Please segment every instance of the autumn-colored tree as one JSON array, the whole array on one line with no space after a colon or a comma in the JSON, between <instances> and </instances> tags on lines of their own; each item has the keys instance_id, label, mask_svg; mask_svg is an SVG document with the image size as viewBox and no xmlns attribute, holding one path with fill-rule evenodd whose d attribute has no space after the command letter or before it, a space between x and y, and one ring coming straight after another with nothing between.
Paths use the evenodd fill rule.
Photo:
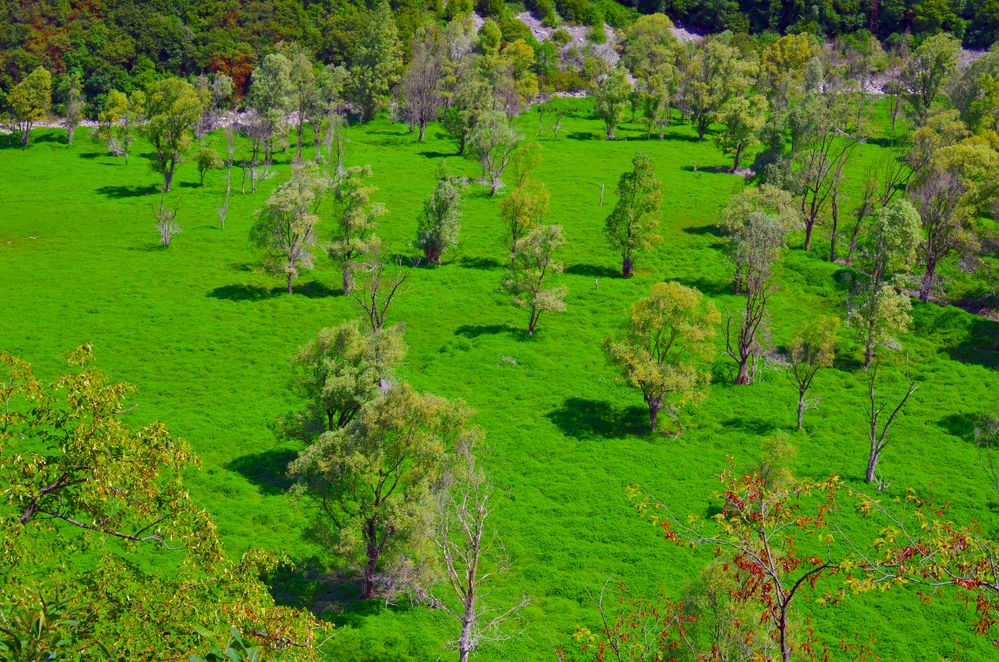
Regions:
<instances>
[{"instance_id":1,"label":"autumn-colored tree","mask_svg":"<svg viewBox=\"0 0 999 662\"><path fill-rule=\"evenodd\" d=\"M551 277L562 271L563 265L555 260L555 252L565 243L560 225L537 226L516 242L514 247L516 257L511 268L503 282L504 287L512 296L512 301L515 306L529 310L528 336L533 336L538 321L542 312L564 312L566 308L564 300L567 292L565 285L550 286Z\"/></svg>"},{"instance_id":2,"label":"autumn-colored tree","mask_svg":"<svg viewBox=\"0 0 999 662\"><path fill-rule=\"evenodd\" d=\"M637 153L632 161L633 169L622 174L617 185L618 200L612 213L608 216L605 226L605 233L612 246L621 253L622 261L622 276L631 277L637 254L649 250L662 239L656 232L660 223L661 185L655 173L655 164L646 153Z\"/></svg>"},{"instance_id":3,"label":"autumn-colored tree","mask_svg":"<svg viewBox=\"0 0 999 662\"><path fill-rule=\"evenodd\" d=\"M840 323L839 318L820 315L797 332L788 346L788 377L798 389L797 414L797 423L796 430L800 431L803 427L804 411L817 408L817 401L808 399L807 395L818 372L822 369L831 367L835 358L837 343L837 333Z\"/></svg>"},{"instance_id":4,"label":"autumn-colored tree","mask_svg":"<svg viewBox=\"0 0 999 662\"><path fill-rule=\"evenodd\" d=\"M405 384L398 384L365 406L350 424L343 428L324 433L291 463L288 473L294 482L291 493L312 499L319 508L318 531L334 540L339 554L362 569L362 598L372 598L378 593L389 595L397 588L395 571L404 564L407 555L420 555L421 546L429 539L433 509L432 486L440 475L444 458L468 432L470 412L466 405L435 396L421 394Z\"/></svg>"},{"instance_id":5,"label":"autumn-colored tree","mask_svg":"<svg viewBox=\"0 0 999 662\"><path fill-rule=\"evenodd\" d=\"M648 408L651 433L657 430L659 413L665 410L675 421L681 408L689 403L701 401L706 395L711 373L705 367L714 351L712 340L721 317L711 301L702 306L702 294L697 290L672 281L653 285L649 296L638 301L632 306L630 319L622 332L606 339L603 347L609 359L621 368L623 380L641 391Z\"/></svg>"},{"instance_id":6,"label":"autumn-colored tree","mask_svg":"<svg viewBox=\"0 0 999 662\"><path fill-rule=\"evenodd\" d=\"M303 168L294 169L290 180L280 185L269 197L262 208L256 213L256 221L250 232L250 238L253 243L265 249L268 266L273 272L286 274L287 279L287 293L293 293L293 281L302 269L310 269L313 264L313 249L317 239L316 226L320 220L316 212L326 190L326 183L315 168Z\"/></svg>"},{"instance_id":7,"label":"autumn-colored tree","mask_svg":"<svg viewBox=\"0 0 999 662\"><path fill-rule=\"evenodd\" d=\"M378 395L380 387L391 381L406 352L401 328L395 327L376 333L370 333L362 329L356 320L320 330L316 338L300 349L292 359L293 372L292 391L306 401L306 409L284 423L284 429L295 436L311 441L317 434L345 427L358 413L364 405Z\"/></svg>"}]
</instances>

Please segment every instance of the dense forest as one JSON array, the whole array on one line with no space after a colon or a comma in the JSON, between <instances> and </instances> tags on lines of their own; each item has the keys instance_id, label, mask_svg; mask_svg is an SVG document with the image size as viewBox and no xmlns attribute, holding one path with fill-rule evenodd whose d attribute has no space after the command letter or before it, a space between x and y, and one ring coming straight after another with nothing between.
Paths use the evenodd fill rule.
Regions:
<instances>
[{"instance_id":1,"label":"dense forest","mask_svg":"<svg viewBox=\"0 0 999 662\"><path fill-rule=\"evenodd\" d=\"M37 66L43 66L58 77L70 73L80 76L88 99L102 99L109 89L129 91L163 75L189 76L213 71L231 76L238 90L245 91L252 69L273 45L282 41L300 43L321 62L350 63L358 37L370 15L366 4L341 0L215 0L207 2L175 0L84 2L64 0L4 0L0 5L0 90L7 90ZM693 0L617 3L610 0L529 0L525 8L554 27L561 19L577 24L627 27L640 13L663 12L681 23L706 32L724 31L781 34L801 31L830 38L867 29L889 45L902 34L912 34L917 40L942 30L952 33L970 47L987 48L999 37L999 0L927 0L803 1ZM402 41L408 45L418 26L429 18L448 19L474 9L481 15L507 21L507 30L519 29L508 21L514 10L499 0L453 0L446 2L391 2Z\"/></svg>"}]
</instances>

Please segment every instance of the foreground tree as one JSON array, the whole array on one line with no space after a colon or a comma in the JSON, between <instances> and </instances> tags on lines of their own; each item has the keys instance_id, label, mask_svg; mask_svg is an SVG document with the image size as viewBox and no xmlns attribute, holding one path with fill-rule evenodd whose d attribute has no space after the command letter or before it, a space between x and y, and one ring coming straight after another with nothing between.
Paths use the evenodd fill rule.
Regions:
<instances>
[{"instance_id":1,"label":"foreground tree","mask_svg":"<svg viewBox=\"0 0 999 662\"><path fill-rule=\"evenodd\" d=\"M362 567L362 598L367 599L393 591L394 572L429 533L433 503L431 487L440 475L443 458L466 432L471 411L463 403L417 392L406 384L398 384L365 406L354 420L344 428L325 433L301 453L289 466L293 494L313 498L323 518L317 522L320 531L330 536L342 557Z\"/></svg>"},{"instance_id":2,"label":"foreground tree","mask_svg":"<svg viewBox=\"0 0 999 662\"><path fill-rule=\"evenodd\" d=\"M336 216L338 224L332 240L326 247L327 254L340 266L342 274L342 290L345 295L352 291L354 261L367 250L368 245L372 238L379 217L388 212L381 203L370 203L370 197L378 188L366 183L372 174L371 166L354 166L344 170L343 174L335 179L332 190L337 207Z\"/></svg>"},{"instance_id":3,"label":"foreground tree","mask_svg":"<svg viewBox=\"0 0 999 662\"><path fill-rule=\"evenodd\" d=\"M822 369L831 367L835 358L837 342L837 333L840 323L838 318L820 315L797 332L788 347L788 377L798 389L797 414L797 431L802 430L805 410L817 408L817 402L808 400L807 395L818 372Z\"/></svg>"},{"instance_id":4,"label":"foreground tree","mask_svg":"<svg viewBox=\"0 0 999 662\"><path fill-rule=\"evenodd\" d=\"M444 254L457 246L462 213L461 184L442 170L439 175L435 191L424 202L423 211L418 220L417 235L417 245L424 253L424 257L428 264L439 265Z\"/></svg>"},{"instance_id":5,"label":"foreground tree","mask_svg":"<svg viewBox=\"0 0 999 662\"><path fill-rule=\"evenodd\" d=\"M9 109L9 119L14 129L19 135L22 148L26 147L30 140L30 134L34 125L47 117L52 103L52 82L51 73L40 65L10 90L6 97L6 104Z\"/></svg>"},{"instance_id":6,"label":"foreground tree","mask_svg":"<svg viewBox=\"0 0 999 662\"><path fill-rule=\"evenodd\" d=\"M287 293L292 295L294 278L304 269L310 269L313 264L313 249L317 239L316 226L320 220L316 212L326 188L324 180L315 169L299 168L293 171L291 179L279 186L271 195L256 215L256 221L250 232L251 241L265 250L268 267L274 272L285 274L287 279Z\"/></svg>"},{"instance_id":7,"label":"foreground tree","mask_svg":"<svg viewBox=\"0 0 999 662\"><path fill-rule=\"evenodd\" d=\"M503 284L505 288L512 296L514 305L529 310L528 336L533 336L538 321L542 312L564 312L566 308L564 300L567 292L565 286L550 287L551 276L562 271L563 266L555 260L555 252L565 243L561 226L552 225L536 227L515 243L516 258Z\"/></svg>"},{"instance_id":8,"label":"foreground tree","mask_svg":"<svg viewBox=\"0 0 999 662\"><path fill-rule=\"evenodd\" d=\"M635 260L638 254L648 250L661 241L661 237L656 234L660 221L661 185L656 175L654 162L647 154L639 153L632 159L633 169L621 175L617 188L619 198L615 208L605 223L605 233L612 246L621 253L622 261L622 275L627 278L632 275Z\"/></svg>"},{"instance_id":9,"label":"foreground tree","mask_svg":"<svg viewBox=\"0 0 999 662\"><path fill-rule=\"evenodd\" d=\"M401 327L394 327L373 334L362 329L356 320L321 330L316 338L300 349L292 360L293 371L292 392L306 400L306 409L284 424L286 431L301 439L310 440L319 434L342 428L351 422L362 408L379 394L380 387L391 381L406 352Z\"/></svg>"},{"instance_id":10,"label":"foreground tree","mask_svg":"<svg viewBox=\"0 0 999 662\"><path fill-rule=\"evenodd\" d=\"M828 543L820 553L806 553L801 548L805 540L829 540L829 520L836 509L835 498L840 486L836 478L816 482L794 479L770 483L758 472L739 476L730 468L721 474L723 489L717 496L722 502L720 512L707 524L696 517L678 517L663 502L642 495L636 486L629 489L641 512L649 512L652 519L663 528L667 539L695 547L706 545L731 555L735 571L735 585L730 594L733 599L761 612L762 622L769 624L768 633L777 648L776 654L785 662L795 659L795 652L807 653L812 643L809 629L798 625L794 616L798 596L815 588L818 581L838 570L840 563L832 558Z\"/></svg>"},{"instance_id":11,"label":"foreground tree","mask_svg":"<svg viewBox=\"0 0 999 662\"><path fill-rule=\"evenodd\" d=\"M92 349L85 344L68 358L73 369L50 385L40 382L26 362L0 352L0 496L5 504L0 516L0 614L0 657L7 659L121 659L186 658L208 648L210 640L235 633L262 656L277 656L291 648L306 656L315 655L316 637L326 629L304 612L276 606L262 578L277 566L273 557L251 550L238 563L227 559L215 526L204 510L192 502L181 477L198 463L186 441L172 437L161 421L138 427L126 421L135 387L116 383L95 366Z\"/></svg>"},{"instance_id":12,"label":"foreground tree","mask_svg":"<svg viewBox=\"0 0 999 662\"><path fill-rule=\"evenodd\" d=\"M504 639L502 628L529 602L524 598L506 610L498 610L483 600L490 594L485 590L497 578L510 570L510 562L502 553L503 549L492 528L490 519L495 491L474 454L480 435L477 430L471 430L460 438L452 458L434 490L436 506L433 538L446 579L445 588L438 591L418 590L419 597L432 607L441 609L459 624L459 632L453 643L459 654L459 662L467 662L471 654L483 644Z\"/></svg>"},{"instance_id":13,"label":"foreground tree","mask_svg":"<svg viewBox=\"0 0 999 662\"><path fill-rule=\"evenodd\" d=\"M145 113L147 120L142 131L153 147L152 164L155 171L162 175L164 180L163 191L170 192L176 167L182 161L183 155L190 142L190 135L201 116L204 106L204 101L197 93L191 84L179 78L167 78L153 83L147 91L145 102Z\"/></svg>"},{"instance_id":14,"label":"foreground tree","mask_svg":"<svg viewBox=\"0 0 999 662\"><path fill-rule=\"evenodd\" d=\"M513 125L511 120L502 111L489 111L480 116L472 129L468 139L469 146L480 161L482 172L482 183L490 186L490 195L495 195L502 184L501 177L509 163L514 152L522 138Z\"/></svg>"},{"instance_id":15,"label":"foreground tree","mask_svg":"<svg viewBox=\"0 0 999 662\"><path fill-rule=\"evenodd\" d=\"M605 340L604 349L610 360L621 368L623 379L641 391L649 411L650 433L657 430L659 412L665 410L677 421L679 410L688 403L697 402L706 397L711 374L705 367L713 353L713 340L720 317L712 302L702 305L702 295L698 290L673 282L653 284L650 296L639 300L632 306L630 319L624 331Z\"/></svg>"}]
</instances>

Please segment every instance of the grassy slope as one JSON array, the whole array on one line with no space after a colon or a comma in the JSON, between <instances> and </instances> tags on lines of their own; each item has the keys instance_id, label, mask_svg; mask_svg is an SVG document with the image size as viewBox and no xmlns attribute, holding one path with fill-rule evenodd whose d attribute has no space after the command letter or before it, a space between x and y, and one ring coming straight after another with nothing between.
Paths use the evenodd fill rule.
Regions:
<instances>
[{"instance_id":1,"label":"grassy slope","mask_svg":"<svg viewBox=\"0 0 999 662\"><path fill-rule=\"evenodd\" d=\"M743 185L739 178L704 171L726 163L711 143L696 143L687 127L673 128L668 141L642 141L637 126L625 125L614 144L599 140L603 127L587 115L585 100L564 122L561 140L543 139L543 177L552 192L550 222L564 225L569 244L564 252L569 312L542 318L538 338L525 340L526 314L509 306L499 287L504 253L496 203L475 186L467 192L461 249L445 267L414 270L391 317L406 322L410 352L403 376L420 389L465 399L475 407L491 447L490 474L507 495L494 521L516 564L513 573L494 595L501 602L525 593L532 599L522 637L481 655L481 659L550 659L553 646L566 643L575 624L596 625L586 591L619 576L639 595L661 586L678 593L709 557L665 544L630 508L622 488L634 481L669 501L678 512L705 513L728 454L744 467L756 459L762 437L792 424L794 394L782 374L767 371L753 387L730 387L731 364L719 357L711 397L687 416L688 433L676 440L643 437L644 414L638 394L618 383L599 350L600 341L623 321L627 306L659 279L675 279L700 288L723 307L735 305L721 242L711 227L727 197ZM213 514L233 554L253 545L287 551L296 561L322 559L326 552L306 540L306 510L285 497L282 470L297 448L273 432L273 422L296 404L287 392L288 356L322 327L356 314L350 302L337 294L337 274L323 256L291 297L280 294L282 280L259 272L259 255L246 241L252 213L287 168L254 195L234 195L227 228L219 230L213 209L223 184L217 172L199 189L193 165L182 166L173 199L183 231L166 252L158 248L152 218L157 180L142 157L125 166L85 140L69 152L51 131L26 150L0 149L0 347L30 359L43 374L55 375L60 355L82 342L93 341L100 364L117 378L140 386L138 420L161 418L196 447L204 465L188 479L193 496ZM995 502L971 439L968 417L995 404L995 326L955 309L916 305L916 331L906 339L920 387L881 463L896 495L910 485L947 496L958 516L995 524ZM879 653L904 659L936 659L968 646L964 659L985 658L990 648L970 634L970 613L949 599L925 608L912 592L853 598L836 607L807 606L821 636L834 645L842 634L873 632ZM396 250L409 256L420 204L433 185L436 158L446 156L452 171L475 176L475 164L453 157L454 143L432 128L422 146L399 125L377 122L351 132L350 162L373 164L381 200L390 210L379 232ZM815 385L823 406L806 418L806 432L795 437L799 474L820 477L836 472L858 487L866 456L863 382L854 341L846 339L840 369L822 374ZM602 238L602 222L614 203L613 186L639 148L653 155L665 190L663 246L638 264L638 276L627 281L614 277L619 262ZM352 607L336 618L344 628L333 643L335 659L433 659L443 653L441 620L423 609ZM789 254L774 307L774 338L783 344L797 325L818 312L842 313L843 269L796 249ZM301 578L281 595L304 593L320 609L334 607L354 589L320 586ZM852 167L849 192L856 192L863 169ZM524 133L534 136L536 118L521 118ZM599 183L607 184L606 204L598 207ZM878 147L867 145L862 160L876 159ZM846 528L859 525L845 512Z\"/></svg>"}]
</instances>

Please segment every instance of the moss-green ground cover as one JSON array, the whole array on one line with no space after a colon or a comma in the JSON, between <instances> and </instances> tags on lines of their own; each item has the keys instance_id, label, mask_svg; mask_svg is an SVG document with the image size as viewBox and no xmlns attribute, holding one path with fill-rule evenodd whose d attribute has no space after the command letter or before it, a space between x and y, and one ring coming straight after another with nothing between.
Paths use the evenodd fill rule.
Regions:
<instances>
[{"instance_id":1,"label":"moss-green ground cover","mask_svg":"<svg viewBox=\"0 0 999 662\"><path fill-rule=\"evenodd\" d=\"M600 141L603 129L582 100L563 122L559 141L543 137L543 178L552 193L548 222L564 225L568 313L542 317L537 337L525 338L527 314L510 306L500 287L505 252L496 201L475 185L466 192L461 248L440 268L414 268L390 317L405 322L410 351L402 375L419 389L470 402L488 436L490 476L505 495L494 519L515 567L492 596L501 603L526 593L531 599L521 637L482 651L481 660L552 660L554 647L568 645L574 625L597 625L588 593L610 577L621 577L634 595L647 595L661 587L677 595L710 557L664 543L628 502L623 488L634 481L667 501L677 512L706 514L728 455L744 468L756 460L763 437L793 425L794 390L779 371L766 371L752 387L729 386L734 367L719 351L710 398L685 416L688 432L677 439L644 435L645 416L639 394L616 381L600 350L601 340L624 321L628 306L658 280L675 279L700 289L723 309L739 305L730 290L731 269L714 225L727 198L743 186L742 178L710 170L728 165L711 141L698 143L689 127L672 127L667 141L644 141L639 126L625 123L616 142ZM246 240L252 213L287 172L287 162L251 196L235 192L224 231L214 215L224 183L217 171L199 188L194 165L181 166L171 198L183 230L168 250L159 249L152 214L159 180L138 153L127 167L84 139L70 152L55 132L39 132L29 150L0 149L0 347L31 360L42 375L55 376L63 354L83 342L93 342L99 364L117 379L139 385L137 420L164 419L176 435L189 439L204 462L187 480L194 498L212 513L233 555L253 545L286 552L305 568L329 561L328 552L307 540L307 508L287 498L284 468L299 447L275 432L275 420L297 405L287 390L290 354L323 327L357 314L351 301L339 295L339 275L325 257L298 281L296 295L283 295L281 279L262 272L258 252ZM914 332L903 339L920 387L899 423L880 467L896 496L909 486L951 501L953 516L996 528L996 500L973 442L971 417L996 404L997 326L960 310L916 303ZM950 597L923 606L913 590L850 597L838 606L803 605L822 640L835 648L842 636L873 634L879 654L904 660L987 659L995 650L971 632L972 612ZM315 580L304 572L283 578L277 595L327 611L341 627L329 647L331 660L423 660L446 656L444 618L420 608L355 604L355 589ZM437 160L445 157L452 172L477 176L477 164L454 156L455 143L434 127L423 145L401 125L378 121L350 130L349 162L373 165L378 199L390 208L378 232L401 255L416 257L413 241L421 201L432 189ZM865 386L857 345L845 332L837 369L820 374L815 389L822 406L806 415L806 431L794 436L796 473L817 478L837 473L860 489L866 457ZM662 246L639 262L634 279L618 279L619 260L603 239L603 222L615 202L614 185L638 149L653 155L664 191ZM823 259L825 239L810 256L800 251L800 237L787 258L773 304L773 339L782 345L800 323L820 313L843 315L847 270ZM848 193L857 195L864 169L883 149L869 143L848 174ZM842 516L847 531L866 527L849 509ZM528 137L536 133L536 115L519 120ZM327 206L322 236L333 231ZM600 182L608 187L603 207L599 206Z\"/></svg>"}]
</instances>

